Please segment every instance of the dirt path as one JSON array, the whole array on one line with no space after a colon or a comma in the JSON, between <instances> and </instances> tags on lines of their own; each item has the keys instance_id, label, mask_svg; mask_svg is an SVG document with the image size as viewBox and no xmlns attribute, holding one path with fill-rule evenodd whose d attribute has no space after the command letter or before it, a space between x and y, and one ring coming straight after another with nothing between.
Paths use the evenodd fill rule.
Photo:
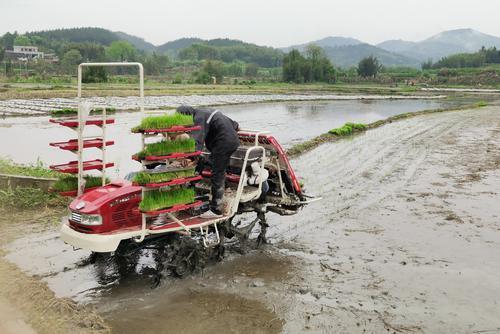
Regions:
<instances>
[{"instance_id":1,"label":"dirt path","mask_svg":"<svg viewBox=\"0 0 500 334\"><path fill-rule=\"evenodd\" d=\"M291 332L308 329L314 332L382 332L386 330L393 332L459 333L489 331L500 332L500 262L500 211L498 190L500 186L500 108L492 108L427 116L391 124L352 139L320 147L294 162L300 174L307 176L306 183L310 190L323 195L324 199L295 218L295 224L274 225L272 233L282 239L281 247L305 260L306 266L296 281L307 287L306 293L291 296L292 311L287 316L285 330Z\"/></svg>"},{"instance_id":2,"label":"dirt path","mask_svg":"<svg viewBox=\"0 0 500 334\"><path fill-rule=\"evenodd\" d=\"M26 324L25 320L25 316L19 310L15 308L3 298L0 298L0 333L5 334L35 334L35 332L30 326Z\"/></svg>"}]
</instances>

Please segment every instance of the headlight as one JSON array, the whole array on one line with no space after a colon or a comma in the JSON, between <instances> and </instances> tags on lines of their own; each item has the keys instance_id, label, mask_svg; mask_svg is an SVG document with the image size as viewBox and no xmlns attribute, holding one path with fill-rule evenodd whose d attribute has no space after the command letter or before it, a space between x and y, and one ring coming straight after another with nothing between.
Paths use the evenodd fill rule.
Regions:
<instances>
[{"instance_id":1,"label":"headlight","mask_svg":"<svg viewBox=\"0 0 500 334\"><path fill-rule=\"evenodd\" d=\"M81 216L81 220L80 224L85 225L93 226L98 225L102 225L102 217L99 215L90 215L82 214Z\"/></svg>"}]
</instances>

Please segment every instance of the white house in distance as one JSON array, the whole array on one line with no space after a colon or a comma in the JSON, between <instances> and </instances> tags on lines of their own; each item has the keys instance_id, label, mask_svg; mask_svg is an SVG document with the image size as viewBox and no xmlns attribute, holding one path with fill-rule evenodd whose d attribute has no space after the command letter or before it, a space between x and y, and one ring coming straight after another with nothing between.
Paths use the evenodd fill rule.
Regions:
<instances>
[{"instance_id":1,"label":"white house in distance","mask_svg":"<svg viewBox=\"0 0 500 334\"><path fill-rule=\"evenodd\" d=\"M44 57L44 53L38 51L38 47L34 46L15 46L14 45L13 50L6 50L5 52L5 56L11 59L21 60L23 61L35 59L43 59Z\"/></svg>"}]
</instances>

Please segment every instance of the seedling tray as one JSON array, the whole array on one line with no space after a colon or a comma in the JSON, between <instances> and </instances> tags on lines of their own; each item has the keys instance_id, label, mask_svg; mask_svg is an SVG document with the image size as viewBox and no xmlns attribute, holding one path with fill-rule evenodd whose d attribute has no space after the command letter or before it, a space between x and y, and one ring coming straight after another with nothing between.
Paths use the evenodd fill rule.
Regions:
<instances>
[{"instance_id":1,"label":"seedling tray","mask_svg":"<svg viewBox=\"0 0 500 334\"><path fill-rule=\"evenodd\" d=\"M198 156L202 154L202 151L195 151L197 152L185 153L173 153L169 155L163 156L149 156L145 157L144 161L161 161L173 159L179 159L191 157ZM140 162L141 160L139 159L137 155L132 155L132 159Z\"/></svg>"},{"instance_id":2,"label":"seedling tray","mask_svg":"<svg viewBox=\"0 0 500 334\"><path fill-rule=\"evenodd\" d=\"M175 179L167 182L155 183L151 183L143 185L142 186L148 188L158 188L162 187L178 185L185 184L191 182L197 181L202 179L202 175L197 176L182 178ZM140 184L134 182L133 185L136 186L141 186Z\"/></svg>"},{"instance_id":3,"label":"seedling tray","mask_svg":"<svg viewBox=\"0 0 500 334\"><path fill-rule=\"evenodd\" d=\"M57 147L63 150L76 151L78 150L78 141L77 139L73 139L66 142L62 142L50 143L50 146ZM100 138L96 138L94 139L84 140L83 144L83 148L91 148L95 147L98 148L102 148L103 146L103 140ZM114 141L106 141L106 146L109 146L114 145Z\"/></svg>"},{"instance_id":4,"label":"seedling tray","mask_svg":"<svg viewBox=\"0 0 500 334\"><path fill-rule=\"evenodd\" d=\"M201 206L204 203L201 201L195 201L195 202L188 204L181 204L172 206L172 207L159 210L151 211L140 211L143 213L149 216L155 216L166 213L173 213L175 212L187 210L192 208Z\"/></svg>"},{"instance_id":5,"label":"seedling tray","mask_svg":"<svg viewBox=\"0 0 500 334\"><path fill-rule=\"evenodd\" d=\"M74 174L78 173L78 161L71 161L71 162L64 164L57 165L53 165L49 166L50 169L64 173L70 173ZM102 170L105 168L113 167L114 163L111 162L104 165L101 159L95 159L97 160L83 161L83 171L90 170Z\"/></svg>"},{"instance_id":6,"label":"seedling tray","mask_svg":"<svg viewBox=\"0 0 500 334\"><path fill-rule=\"evenodd\" d=\"M49 122L72 128L77 128L79 123L78 119L50 119ZM85 123L85 125L91 125L102 126L105 120L96 118L95 119L89 118ZM116 121L113 119L106 119L106 124L112 124Z\"/></svg>"},{"instance_id":7,"label":"seedling tray","mask_svg":"<svg viewBox=\"0 0 500 334\"><path fill-rule=\"evenodd\" d=\"M196 131L201 129L201 126L173 126L173 127L162 129L147 129L135 131L134 133L141 133L151 135L162 133L174 133L189 132Z\"/></svg>"}]
</instances>

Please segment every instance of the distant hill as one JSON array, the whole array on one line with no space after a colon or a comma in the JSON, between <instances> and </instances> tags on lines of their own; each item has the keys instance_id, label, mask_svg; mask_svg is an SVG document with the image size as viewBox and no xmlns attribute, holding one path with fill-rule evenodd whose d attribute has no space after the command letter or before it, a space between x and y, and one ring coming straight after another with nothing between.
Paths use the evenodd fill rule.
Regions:
<instances>
[{"instance_id":1,"label":"distant hill","mask_svg":"<svg viewBox=\"0 0 500 334\"><path fill-rule=\"evenodd\" d=\"M171 55L175 55L177 54L179 50L189 47L194 44L199 43L205 41L199 38L182 38L172 41L168 42L157 47L158 52L166 53Z\"/></svg>"},{"instance_id":2,"label":"distant hill","mask_svg":"<svg viewBox=\"0 0 500 334\"><path fill-rule=\"evenodd\" d=\"M122 32L113 32L121 39L127 41L133 45L139 50L148 51L153 52L151 51L156 51L157 47L151 43L150 43L146 41L142 38Z\"/></svg>"},{"instance_id":3,"label":"distant hill","mask_svg":"<svg viewBox=\"0 0 500 334\"><path fill-rule=\"evenodd\" d=\"M363 44L361 41L353 38L349 38L336 36L331 36L318 40L312 41L308 43L301 44L289 46L290 47L281 48L282 51L287 52L291 51L292 49L296 49L302 52L310 44L314 44L323 48L328 47L336 47Z\"/></svg>"},{"instance_id":4,"label":"distant hill","mask_svg":"<svg viewBox=\"0 0 500 334\"><path fill-rule=\"evenodd\" d=\"M178 50L178 58L184 60L219 60L228 63L238 61L248 63L254 63L263 67L276 67L281 65L283 54L281 50L270 47L263 46L232 39L214 39L210 40L204 40L194 43L189 46Z\"/></svg>"},{"instance_id":5,"label":"distant hill","mask_svg":"<svg viewBox=\"0 0 500 334\"><path fill-rule=\"evenodd\" d=\"M335 66L345 67L357 66L360 60L366 57L372 56L377 57L381 64L385 66L407 66L416 67L420 66L420 62L418 60L399 54L387 51L369 44L359 44L357 45L353 45L334 47L325 47L324 50L328 57Z\"/></svg>"},{"instance_id":6,"label":"distant hill","mask_svg":"<svg viewBox=\"0 0 500 334\"><path fill-rule=\"evenodd\" d=\"M29 37L38 36L50 40L54 41L55 40L78 43L87 42L91 42L104 45L110 45L113 41L120 40L120 37L112 31L106 29L93 27L84 27L80 28L76 28L60 29L43 31L31 32L25 34Z\"/></svg>"},{"instance_id":7,"label":"distant hill","mask_svg":"<svg viewBox=\"0 0 500 334\"><path fill-rule=\"evenodd\" d=\"M418 43L414 42L406 41L399 39L397 40L391 40L385 41L376 45L376 46L380 48L391 52L398 53L406 51L413 47Z\"/></svg>"},{"instance_id":8,"label":"distant hill","mask_svg":"<svg viewBox=\"0 0 500 334\"><path fill-rule=\"evenodd\" d=\"M378 44L377 46L391 52L397 52L409 57L424 61L430 58L436 61L443 57L457 53L474 52L478 50L483 46L488 47L500 47L500 38L471 29L456 29L442 32L429 38L419 42L395 41L388 41Z\"/></svg>"}]
</instances>

